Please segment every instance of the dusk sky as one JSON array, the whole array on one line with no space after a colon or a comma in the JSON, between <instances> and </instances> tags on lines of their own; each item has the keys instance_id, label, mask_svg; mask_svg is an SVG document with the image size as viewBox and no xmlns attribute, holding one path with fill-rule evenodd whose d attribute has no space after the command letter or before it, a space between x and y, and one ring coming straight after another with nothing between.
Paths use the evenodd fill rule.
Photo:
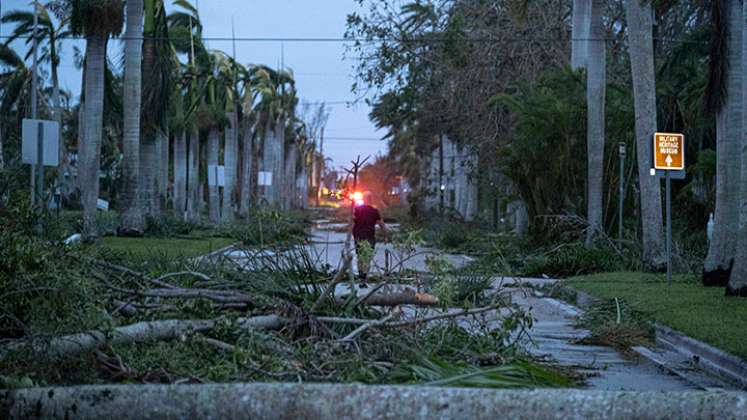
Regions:
<instances>
[{"instance_id":1,"label":"dusk sky","mask_svg":"<svg viewBox=\"0 0 747 420\"><path fill-rule=\"evenodd\" d=\"M282 57L286 67L290 67L294 72L300 97L311 102L328 102L332 112L326 131L325 154L333 159L335 168L346 165L358 155L366 156L386 153L385 141L378 140L382 135L368 120L369 107L363 103L349 106L344 103L356 99L349 89L353 81L352 61L343 59L345 45L341 42L253 42L240 40L236 42L236 59L243 64L255 63L279 66ZM233 18L236 38L341 38L345 30L347 14L356 9L357 5L351 0L325 0L321 1L303 0L197 0L204 27L204 38L230 38ZM80 93L81 72L73 65L73 47L77 45L83 51L83 41L66 41L63 47L60 73L61 87L71 92L76 99ZM13 9L31 9L29 0L0 0L3 13ZM110 55L116 64L120 61L123 43L115 39L110 42ZM207 41L209 48L232 53L232 41ZM7 35L13 30L10 24L2 24L1 35ZM171 1L167 0L167 7L171 10ZM22 44L16 43L16 47L25 49Z\"/></svg>"}]
</instances>

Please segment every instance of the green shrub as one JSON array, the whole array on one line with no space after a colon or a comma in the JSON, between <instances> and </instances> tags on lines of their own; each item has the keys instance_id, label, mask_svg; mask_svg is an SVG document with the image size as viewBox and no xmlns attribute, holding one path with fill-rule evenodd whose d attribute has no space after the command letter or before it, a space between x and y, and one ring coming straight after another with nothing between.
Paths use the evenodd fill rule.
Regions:
<instances>
[{"instance_id":1,"label":"green shrub","mask_svg":"<svg viewBox=\"0 0 747 420\"><path fill-rule=\"evenodd\" d=\"M305 228L306 220L299 214L289 213L266 209L256 209L250 216L248 222L239 222L219 227L218 230L222 235L234 238L248 246L281 245L288 245L302 242L306 235Z\"/></svg>"},{"instance_id":2,"label":"green shrub","mask_svg":"<svg viewBox=\"0 0 747 420\"><path fill-rule=\"evenodd\" d=\"M547 253L527 258L521 271L523 275L530 276L570 277L575 275L590 274L599 272L624 270L625 265L622 259L613 249L602 247L586 248L582 243L572 243L560 247Z\"/></svg>"}]
</instances>

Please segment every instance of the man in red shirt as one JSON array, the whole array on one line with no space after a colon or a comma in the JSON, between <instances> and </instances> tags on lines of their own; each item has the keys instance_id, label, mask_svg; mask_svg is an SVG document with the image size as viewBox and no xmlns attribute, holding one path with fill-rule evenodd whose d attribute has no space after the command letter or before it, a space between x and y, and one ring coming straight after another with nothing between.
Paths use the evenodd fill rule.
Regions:
<instances>
[{"instance_id":1,"label":"man in red shirt","mask_svg":"<svg viewBox=\"0 0 747 420\"><path fill-rule=\"evenodd\" d=\"M373 258L376 241L375 234L375 226L378 224L385 236L388 237L388 232L387 227L377 209L371 205L372 201L372 193L368 191L363 194L363 199L361 204L356 203L354 213L353 236L356 246L356 252L358 268L358 275L360 279L365 279L369 270L371 259ZM366 250L364 243L370 244L370 250Z\"/></svg>"}]
</instances>

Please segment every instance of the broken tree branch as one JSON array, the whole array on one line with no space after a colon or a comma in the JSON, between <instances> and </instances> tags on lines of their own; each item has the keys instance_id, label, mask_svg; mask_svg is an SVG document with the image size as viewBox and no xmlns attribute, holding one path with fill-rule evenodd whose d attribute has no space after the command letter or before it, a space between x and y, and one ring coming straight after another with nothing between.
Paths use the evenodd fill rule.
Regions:
<instances>
[{"instance_id":1,"label":"broken tree branch","mask_svg":"<svg viewBox=\"0 0 747 420\"><path fill-rule=\"evenodd\" d=\"M94 350L106 345L124 345L152 341L159 341L175 339L185 334L210 330L216 327L221 320L217 319L205 320L166 320L142 322L115 328L110 331L92 331L59 337L43 342L30 342L25 340L11 343L0 348L0 361L11 353L27 350L30 346L33 351L55 357L69 356ZM243 330L262 329L278 329L287 324L288 319L277 315L263 315L246 318L239 318L234 321L238 328Z\"/></svg>"}]
</instances>

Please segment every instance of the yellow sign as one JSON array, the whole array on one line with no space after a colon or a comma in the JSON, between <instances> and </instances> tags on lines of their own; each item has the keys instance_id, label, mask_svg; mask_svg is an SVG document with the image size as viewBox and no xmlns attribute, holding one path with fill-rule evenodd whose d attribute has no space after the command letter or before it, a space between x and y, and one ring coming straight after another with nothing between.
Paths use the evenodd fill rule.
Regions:
<instances>
[{"instance_id":1,"label":"yellow sign","mask_svg":"<svg viewBox=\"0 0 747 420\"><path fill-rule=\"evenodd\" d=\"M653 144L654 152L654 168L658 170L683 170L685 162L684 153L684 135L677 133L657 133L654 134Z\"/></svg>"}]
</instances>

